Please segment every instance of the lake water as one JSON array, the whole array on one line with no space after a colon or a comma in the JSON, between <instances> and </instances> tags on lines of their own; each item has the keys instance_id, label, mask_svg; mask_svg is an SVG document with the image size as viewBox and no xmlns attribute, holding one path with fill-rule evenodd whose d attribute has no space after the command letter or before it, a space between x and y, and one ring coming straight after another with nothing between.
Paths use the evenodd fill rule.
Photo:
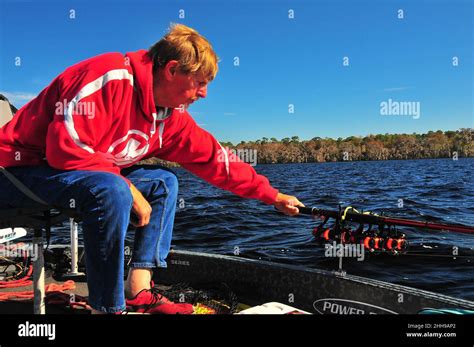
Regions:
<instances>
[{"instance_id":1,"label":"lake water","mask_svg":"<svg viewBox=\"0 0 474 347\"><path fill-rule=\"evenodd\" d=\"M337 210L338 204L395 216L424 220L474 225L474 159L462 159L456 160L422 160L259 165L255 170L269 178L272 185L284 193L297 196L305 205ZM228 192L217 189L181 169L175 169L180 181L181 207L177 210L173 243L173 248L228 255L232 255L237 251L243 257L300 265L310 268L338 269L339 259L325 256L325 249L316 242L311 232L316 223L308 216L289 217L276 213L273 208L257 201L242 199ZM363 262L353 258L343 258L343 269L348 273L428 290L474 301L474 235L434 231L424 231L404 228L410 244L408 253L400 256L382 255L366 255ZM56 234L53 243L68 243L68 229L63 227L61 235ZM129 245L134 236L129 234L126 241ZM453 258L453 247L457 247L458 255Z\"/></svg>"}]
</instances>

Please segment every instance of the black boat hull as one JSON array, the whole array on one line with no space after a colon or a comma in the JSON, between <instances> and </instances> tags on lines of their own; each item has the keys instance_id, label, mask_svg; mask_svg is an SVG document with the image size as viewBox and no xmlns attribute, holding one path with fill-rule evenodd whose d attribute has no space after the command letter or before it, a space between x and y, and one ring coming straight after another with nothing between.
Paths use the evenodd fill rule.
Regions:
<instances>
[{"instance_id":1,"label":"black boat hull","mask_svg":"<svg viewBox=\"0 0 474 347\"><path fill-rule=\"evenodd\" d=\"M343 275L323 270L315 270L296 266L277 264L269 262L235 257L183 251L171 251L168 260L168 268L155 270L154 277L155 283L169 285L184 283L198 287L203 284L216 283L226 283L242 302L251 305L258 305L268 302L278 302L295 307L308 312L319 314L416 314L425 309L457 309L474 310L474 302L403 286L351 275Z\"/></svg>"}]
</instances>

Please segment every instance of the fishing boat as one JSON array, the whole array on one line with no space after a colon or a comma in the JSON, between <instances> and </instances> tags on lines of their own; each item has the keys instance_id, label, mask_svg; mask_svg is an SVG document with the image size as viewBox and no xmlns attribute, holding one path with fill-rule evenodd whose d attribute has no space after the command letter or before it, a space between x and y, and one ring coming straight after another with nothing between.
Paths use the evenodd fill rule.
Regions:
<instances>
[{"instance_id":1,"label":"fishing boat","mask_svg":"<svg viewBox=\"0 0 474 347\"><path fill-rule=\"evenodd\" d=\"M168 285L187 283L194 287L208 283L225 283L235 293L239 300L251 306L256 306L270 302L279 302L315 314L416 314L428 309L455 309L474 310L474 302L455 298L422 290L338 272L305 268L301 266L278 264L272 262L249 259L233 256L215 255L185 251L175 251L170 254L168 268L155 271L155 282Z\"/></svg>"},{"instance_id":2,"label":"fishing boat","mask_svg":"<svg viewBox=\"0 0 474 347\"><path fill-rule=\"evenodd\" d=\"M278 308L284 313L289 313L289 307L297 312L317 314L417 314L427 312L450 312L465 313L474 312L474 302L409 287L339 272L308 268L234 256L212 254L179 250L172 250L168 258L168 269L155 269L153 278L156 288L176 300L187 301L199 306L212 307L212 313L279 313ZM66 297L61 301L57 292L51 295L54 300L46 299L48 313L85 313L84 305L69 305L72 297L87 301L87 289L85 277L76 278L74 289L59 291ZM33 313L32 301L10 300L0 302L0 314L15 313ZM54 254L45 258L58 262L52 267L61 272L61 264L69 264L68 260L59 259L69 253L70 245L53 245L49 251ZM47 275L46 284L54 284L59 287L70 281L69 277L56 273ZM0 289L0 296L18 288ZM83 253L81 247L79 253Z\"/></svg>"}]
</instances>

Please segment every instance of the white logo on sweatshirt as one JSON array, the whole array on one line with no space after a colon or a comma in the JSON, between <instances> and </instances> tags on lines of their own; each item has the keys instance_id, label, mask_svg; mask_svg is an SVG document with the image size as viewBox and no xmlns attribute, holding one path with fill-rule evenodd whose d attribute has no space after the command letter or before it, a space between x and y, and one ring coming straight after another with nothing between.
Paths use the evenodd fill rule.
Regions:
<instances>
[{"instance_id":1,"label":"white logo on sweatshirt","mask_svg":"<svg viewBox=\"0 0 474 347\"><path fill-rule=\"evenodd\" d=\"M150 145L148 144L149 138L146 134L138 130L129 130L126 136L119 139L112 143L107 152L108 155L110 155L112 160L119 166L120 166L132 163L136 161L147 153Z\"/></svg>"}]
</instances>

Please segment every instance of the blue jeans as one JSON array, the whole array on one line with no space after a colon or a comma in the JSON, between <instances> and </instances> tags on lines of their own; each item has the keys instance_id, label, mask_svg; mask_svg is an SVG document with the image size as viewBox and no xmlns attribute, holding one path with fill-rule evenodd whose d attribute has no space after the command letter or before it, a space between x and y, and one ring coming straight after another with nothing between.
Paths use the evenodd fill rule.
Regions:
<instances>
[{"instance_id":1,"label":"blue jeans","mask_svg":"<svg viewBox=\"0 0 474 347\"><path fill-rule=\"evenodd\" d=\"M137 165L122 170L122 175L128 178L144 196L153 208L149 224L138 229L129 224L133 200L130 189L123 179L111 173L79 170L72 171L58 170L45 165L43 166L11 167L6 169L47 203L58 208L75 208L81 217L84 243L90 306L97 310L110 313L118 312L125 309L124 285L124 243L127 230L135 230L135 235L131 267L140 268L166 267L166 258L170 248L178 190L178 180L171 170L156 165ZM0 173L0 208L17 207L34 207L39 205L19 191L4 175Z\"/></svg>"}]
</instances>

